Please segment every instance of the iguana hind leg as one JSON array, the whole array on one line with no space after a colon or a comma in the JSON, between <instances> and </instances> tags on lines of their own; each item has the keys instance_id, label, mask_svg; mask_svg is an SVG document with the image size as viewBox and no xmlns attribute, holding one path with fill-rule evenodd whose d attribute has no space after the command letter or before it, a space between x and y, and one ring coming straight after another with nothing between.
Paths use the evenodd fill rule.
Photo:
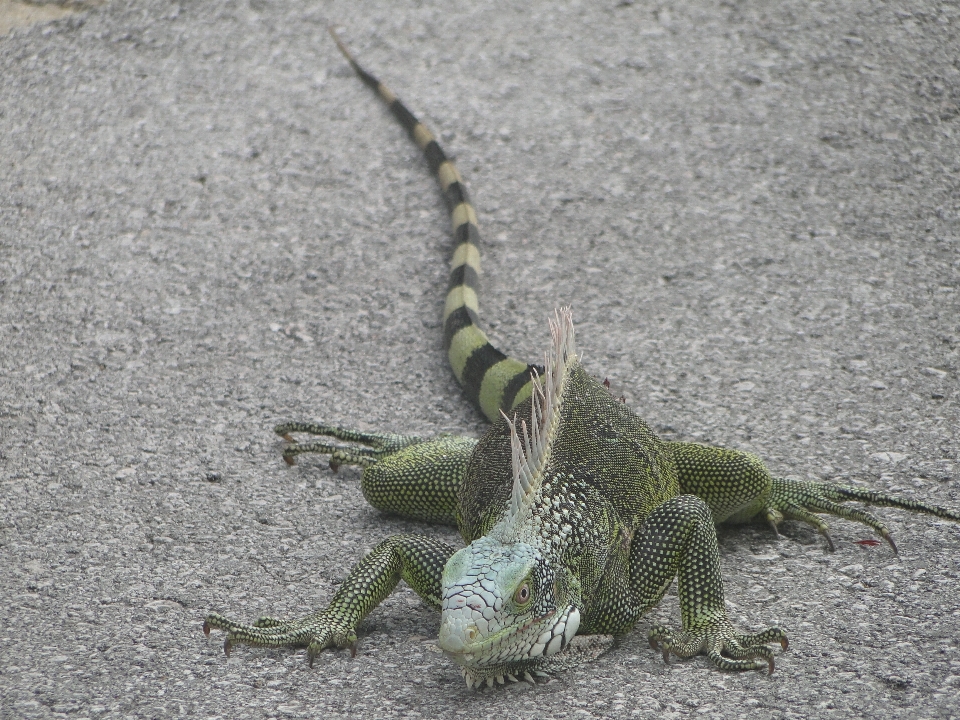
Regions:
<instances>
[{"instance_id":1,"label":"iguana hind leg","mask_svg":"<svg viewBox=\"0 0 960 720\"><path fill-rule=\"evenodd\" d=\"M660 505L650 514L633 540L630 553L630 576L637 618L658 604L676 576L677 580L683 630L676 631L660 625L653 626L649 636L651 646L662 651L665 662L671 653L681 658L704 653L714 665L723 670L748 670L766 668L772 674L774 667L773 653L767 644L777 642L786 650L787 640L784 630L774 627L755 634L742 634L735 631L726 613L718 547L715 528L710 510L704 501L691 495L680 495Z\"/></svg>"},{"instance_id":2,"label":"iguana hind leg","mask_svg":"<svg viewBox=\"0 0 960 720\"><path fill-rule=\"evenodd\" d=\"M681 493L694 495L702 499L709 507L715 523L725 522L744 514L751 517L760 511L771 492L772 478L760 459L751 453L687 442L670 442L669 446L673 453Z\"/></svg>"},{"instance_id":3,"label":"iguana hind leg","mask_svg":"<svg viewBox=\"0 0 960 720\"><path fill-rule=\"evenodd\" d=\"M239 623L215 612L207 616L203 625L204 633L209 635L211 629L226 630L225 653L229 654L233 644L243 644L264 647L307 647L310 665L319 652L330 647L350 647L355 654L357 639L356 628L362 619L391 593L401 578L429 605L439 611L441 599L441 579L443 567L456 549L448 544L430 537L410 534L392 536L381 543L356 565L334 596L328 607L303 618L286 622L269 616L261 618L252 624Z\"/></svg>"},{"instance_id":4,"label":"iguana hind leg","mask_svg":"<svg viewBox=\"0 0 960 720\"><path fill-rule=\"evenodd\" d=\"M362 467L361 489L368 502L379 510L426 522L456 525L457 496L468 461L476 441L470 438L443 435L427 440L414 436L354 431L335 426L311 423L286 423L276 427L275 431L290 443L284 450L284 458L290 465L298 454L313 453L330 455L330 467L336 471L341 465L357 465ZM326 441L297 443L291 434L296 432L328 437L349 445Z\"/></svg>"},{"instance_id":5,"label":"iguana hind leg","mask_svg":"<svg viewBox=\"0 0 960 720\"><path fill-rule=\"evenodd\" d=\"M669 443L675 459L681 491L698 496L710 507L715 523L746 523L756 518L765 519L777 533L779 523L786 519L798 520L814 527L825 539L830 550L835 550L828 526L817 514L828 514L861 523L873 529L897 551L888 529L880 519L865 510L840 504L852 500L879 506L895 507L960 522L960 514L942 507L896 497L868 490L825 483L773 478L760 459L751 453L690 443Z\"/></svg>"}]
</instances>

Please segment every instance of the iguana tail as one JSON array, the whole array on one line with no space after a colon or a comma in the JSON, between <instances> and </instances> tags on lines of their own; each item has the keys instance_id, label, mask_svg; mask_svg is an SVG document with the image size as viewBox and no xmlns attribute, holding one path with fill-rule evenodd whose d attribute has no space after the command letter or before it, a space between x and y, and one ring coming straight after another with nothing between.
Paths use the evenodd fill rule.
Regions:
<instances>
[{"instance_id":1,"label":"iguana tail","mask_svg":"<svg viewBox=\"0 0 960 720\"><path fill-rule=\"evenodd\" d=\"M376 92L423 152L432 171L438 179L451 214L453 234L456 244L452 259L450 276L444 311L444 341L452 369L470 401L491 421L499 420L500 410L510 411L532 393L531 371L536 368L541 375L544 369L507 356L493 346L479 325L477 292L479 283L480 261L478 246L480 239L475 211L469 200L467 189L453 161L448 159L432 134L408 109L391 90L358 64L331 27L330 32L341 51L363 82Z\"/></svg>"}]
</instances>

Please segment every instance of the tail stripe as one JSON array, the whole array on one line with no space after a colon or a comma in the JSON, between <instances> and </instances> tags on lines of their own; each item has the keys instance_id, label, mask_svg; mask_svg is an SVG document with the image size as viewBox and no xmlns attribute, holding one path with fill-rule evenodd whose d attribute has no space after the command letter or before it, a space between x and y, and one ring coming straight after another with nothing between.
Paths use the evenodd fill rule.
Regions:
<instances>
[{"instance_id":1,"label":"tail stripe","mask_svg":"<svg viewBox=\"0 0 960 720\"><path fill-rule=\"evenodd\" d=\"M473 225L475 231L479 233L477 226L478 224L475 212L472 206L468 202L463 202L454 207L451 216L454 234L458 231L460 227L468 223Z\"/></svg>"},{"instance_id":2,"label":"tail stripe","mask_svg":"<svg viewBox=\"0 0 960 720\"><path fill-rule=\"evenodd\" d=\"M479 406L480 394L485 377L490 369L503 361L508 360L507 356L488 342L471 352L464 367L462 383L468 399ZM499 408L499 396L497 400Z\"/></svg>"},{"instance_id":3,"label":"tail stripe","mask_svg":"<svg viewBox=\"0 0 960 720\"><path fill-rule=\"evenodd\" d=\"M381 97L388 105L392 105L397 99L394 93L386 86L380 83L375 78L364 71L361 72L368 77L364 78L364 80L367 84L372 86L378 93ZM356 64L352 63L355 69L358 68Z\"/></svg>"},{"instance_id":4,"label":"tail stripe","mask_svg":"<svg viewBox=\"0 0 960 720\"><path fill-rule=\"evenodd\" d=\"M462 203L469 202L469 196L464 186L461 183L457 182L449 186L448 190L445 193L447 204L452 207Z\"/></svg>"},{"instance_id":5,"label":"tail stripe","mask_svg":"<svg viewBox=\"0 0 960 720\"><path fill-rule=\"evenodd\" d=\"M435 139L430 131L421 123L417 122L413 129L413 138L419 147L426 152L428 146L432 143L436 146ZM440 164L446 161L445 156L433 171L438 172ZM439 150L441 155L444 155L437 144L437 150Z\"/></svg>"},{"instance_id":6,"label":"tail stripe","mask_svg":"<svg viewBox=\"0 0 960 720\"><path fill-rule=\"evenodd\" d=\"M478 248L480 237L476 215L463 180L453 161L448 159L432 134L397 97L395 93L360 66L331 28L330 32L341 51L363 82L378 93L394 116L421 149L433 173L437 176L450 212L455 245L443 316L444 326L444 342L451 366L467 397L492 421L498 421L500 409L510 410L529 396L532 391L531 372L536 369L542 376L543 368L510 358L493 346L479 325L479 307L477 293L479 287L480 257Z\"/></svg>"},{"instance_id":7,"label":"tail stripe","mask_svg":"<svg viewBox=\"0 0 960 720\"><path fill-rule=\"evenodd\" d=\"M440 166L448 161L445 155L437 142L432 140L423 148L426 159L427 159L432 171L436 174Z\"/></svg>"},{"instance_id":8,"label":"tail stripe","mask_svg":"<svg viewBox=\"0 0 960 720\"><path fill-rule=\"evenodd\" d=\"M490 346L488 339L481 329L468 318L468 322L452 336L448 352L448 358L456 378L464 387L464 392L469 396L471 391L466 385L465 370L467 363L475 352L479 352L485 347ZM453 314L460 318L469 311L465 308L460 308Z\"/></svg>"},{"instance_id":9,"label":"tail stripe","mask_svg":"<svg viewBox=\"0 0 960 720\"><path fill-rule=\"evenodd\" d=\"M454 183L459 184L463 182L459 172L453 162L448 162L441 164L437 171L442 191L447 192Z\"/></svg>"},{"instance_id":10,"label":"tail stripe","mask_svg":"<svg viewBox=\"0 0 960 720\"><path fill-rule=\"evenodd\" d=\"M478 228L474 225L467 223L456 228L454 232L455 238L458 244L453 254L451 265L452 269L462 264L470 264L478 273L480 270L480 257L477 243L480 239Z\"/></svg>"},{"instance_id":11,"label":"tail stripe","mask_svg":"<svg viewBox=\"0 0 960 720\"><path fill-rule=\"evenodd\" d=\"M474 289L465 285L457 285L449 290L446 298L444 314L444 322L453 312L462 308L466 309L471 320L475 323L478 318L478 311L479 309L477 295Z\"/></svg>"},{"instance_id":12,"label":"tail stripe","mask_svg":"<svg viewBox=\"0 0 960 720\"><path fill-rule=\"evenodd\" d=\"M451 311L444 323L444 346L448 353L453 353L454 340L465 329L478 332L483 336L483 342L487 341L486 337L475 324L475 312L471 318L471 311L464 306ZM457 369L466 363L466 358L460 363L455 363L452 355L450 361L457 379L462 382L462 372ZM470 336L466 335L459 338L457 342L462 343ZM467 345L464 345L460 352L466 352ZM467 344L471 349L475 344L471 342Z\"/></svg>"},{"instance_id":13,"label":"tail stripe","mask_svg":"<svg viewBox=\"0 0 960 720\"><path fill-rule=\"evenodd\" d=\"M532 393L531 366L511 358L505 356L502 360L490 366L482 377L478 394L477 403L485 415L489 416L500 411L500 408L513 408L528 397ZM469 362L465 374L470 372Z\"/></svg>"},{"instance_id":14,"label":"tail stripe","mask_svg":"<svg viewBox=\"0 0 960 720\"><path fill-rule=\"evenodd\" d=\"M448 290L460 285L474 289L476 292L479 288L479 275L476 269L471 265L464 263L453 268L450 275Z\"/></svg>"},{"instance_id":15,"label":"tail stripe","mask_svg":"<svg viewBox=\"0 0 960 720\"><path fill-rule=\"evenodd\" d=\"M528 365L524 372L517 372L513 369L509 370L515 374L505 382L500 405L504 407L514 408L529 397L532 393L533 385L531 378L531 374L532 370L536 369L539 376L543 377L542 367L538 366ZM505 370L504 376L508 375Z\"/></svg>"}]
</instances>

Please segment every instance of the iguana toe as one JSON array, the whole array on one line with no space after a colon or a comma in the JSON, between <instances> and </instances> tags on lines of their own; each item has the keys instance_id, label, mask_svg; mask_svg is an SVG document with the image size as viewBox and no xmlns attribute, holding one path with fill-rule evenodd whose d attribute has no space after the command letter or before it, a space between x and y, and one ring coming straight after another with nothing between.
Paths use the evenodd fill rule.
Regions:
<instances>
[{"instance_id":1,"label":"iguana toe","mask_svg":"<svg viewBox=\"0 0 960 720\"><path fill-rule=\"evenodd\" d=\"M723 618L695 630L674 631L662 625L653 626L649 634L649 641L652 648L663 653L664 662L668 662L671 653L683 659L704 653L718 669L735 671L767 668L769 674L774 673L774 656L767 644L778 642L785 651L789 644L785 632L779 628L773 627L756 634L740 634L735 632L727 619Z\"/></svg>"},{"instance_id":2,"label":"iguana toe","mask_svg":"<svg viewBox=\"0 0 960 720\"><path fill-rule=\"evenodd\" d=\"M864 524L871 528L889 544L894 553L899 553L887 527L879 518L863 509L842 505L848 501L858 501L872 505L898 508L915 512L919 512L954 521L960 520L960 513L938 506L907 499L903 499L866 489L779 478L772 478L771 491L765 513L768 521L775 525L782 518L798 520L814 527L826 540L830 550L834 551L834 545L828 533L828 525L815 513L828 514Z\"/></svg>"},{"instance_id":3,"label":"iguana toe","mask_svg":"<svg viewBox=\"0 0 960 720\"><path fill-rule=\"evenodd\" d=\"M284 621L270 617L262 617L252 624L239 623L216 613L207 616L203 625L204 634L209 635L211 629L225 630L224 652L228 657L235 643L259 647L307 647L308 660L311 667L317 654L328 647L350 648L352 656L356 656L357 638L355 630L324 611L295 621Z\"/></svg>"},{"instance_id":4,"label":"iguana toe","mask_svg":"<svg viewBox=\"0 0 960 720\"><path fill-rule=\"evenodd\" d=\"M320 423L298 422L288 422L276 426L273 430L289 444L283 451L282 456L287 465L296 465L296 456L310 453L330 455L330 467L335 472L343 465L371 466L381 459L402 449L423 442L420 437L383 433L368 433ZM344 445L328 441L298 442L292 433L299 433L328 438L348 444Z\"/></svg>"}]
</instances>

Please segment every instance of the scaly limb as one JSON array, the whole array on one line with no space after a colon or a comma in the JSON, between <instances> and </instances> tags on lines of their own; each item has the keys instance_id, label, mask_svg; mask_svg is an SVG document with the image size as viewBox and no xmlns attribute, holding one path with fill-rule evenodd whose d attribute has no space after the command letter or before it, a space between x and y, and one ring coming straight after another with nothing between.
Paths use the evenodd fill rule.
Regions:
<instances>
[{"instance_id":1,"label":"scaly limb","mask_svg":"<svg viewBox=\"0 0 960 720\"><path fill-rule=\"evenodd\" d=\"M888 529L880 519L864 510L839 504L852 500L879 506L893 507L931 515L953 521L960 521L960 513L938 506L900 498L869 490L823 483L774 478L771 484L771 491L764 508L766 517L775 528L780 519L785 518L800 520L813 526L825 537L830 550L834 550L834 544L828 533L828 525L813 513L826 513L865 524L875 530L891 547L896 554L897 548Z\"/></svg>"},{"instance_id":2,"label":"scaly limb","mask_svg":"<svg viewBox=\"0 0 960 720\"><path fill-rule=\"evenodd\" d=\"M683 628L679 632L657 624L651 629L649 637L652 648L662 650L665 662L671 653L683 658L704 653L717 668L724 670L749 670L766 668L770 674L774 669L774 656L767 644L778 642L784 650L788 647L786 633L775 626L756 634L742 634L735 631L726 614L717 540L712 514L704 501L692 495L681 495L662 504L651 513L634 539L630 555L630 572L638 617L660 602L674 577L678 577L678 590Z\"/></svg>"},{"instance_id":3,"label":"scaly limb","mask_svg":"<svg viewBox=\"0 0 960 720\"><path fill-rule=\"evenodd\" d=\"M872 528L897 552L888 529L880 519L865 510L840 504L850 500L919 512L954 521L960 521L960 514L942 507L900 498L869 490L823 483L773 478L760 459L751 453L683 442L668 443L674 455L681 491L697 496L706 502L716 523L746 523L757 517L765 519L778 535L778 524L785 519L797 520L813 526L824 538L830 550L834 551L834 544L829 534L829 525L816 514L829 514L864 524Z\"/></svg>"},{"instance_id":4,"label":"scaly limb","mask_svg":"<svg viewBox=\"0 0 960 720\"><path fill-rule=\"evenodd\" d=\"M209 614L202 625L207 636L212 628L226 631L224 650L227 656L236 643L262 647L307 647L310 666L318 653L329 647L349 647L355 656L357 641L356 628L362 619L391 593L400 579L405 580L424 601L436 610L440 608L442 570L448 558L456 551L453 547L436 539L419 535L395 535L382 542L355 566L335 595L328 607L298 620L284 621L270 617L261 618L252 624L239 623L217 613Z\"/></svg>"},{"instance_id":5,"label":"scaly limb","mask_svg":"<svg viewBox=\"0 0 960 720\"><path fill-rule=\"evenodd\" d=\"M652 626L649 636L651 649L662 651L664 662L669 662L670 652L682 658L702 653L717 667L722 670L758 669L766 666L769 674L773 674L775 666L773 652L765 645L778 642L785 651L789 645L785 632L778 628L773 628L754 634L738 634L728 619L716 622L709 628L702 631L673 631L662 625ZM750 660L761 657L765 662Z\"/></svg>"},{"instance_id":6,"label":"scaly limb","mask_svg":"<svg viewBox=\"0 0 960 720\"><path fill-rule=\"evenodd\" d=\"M457 497L470 456L476 444L475 439L450 435L442 435L425 440L415 436L354 431L335 426L311 423L286 423L276 427L275 431L291 443L284 451L284 460L293 465L295 455L306 453L330 454L330 467L335 471L342 465L357 465L362 467L361 490L369 503L380 510L414 520L456 526ZM326 442L296 443L291 435L294 431L329 437L356 445L345 446Z\"/></svg>"},{"instance_id":7,"label":"scaly limb","mask_svg":"<svg viewBox=\"0 0 960 720\"><path fill-rule=\"evenodd\" d=\"M375 463L380 459L399 450L423 442L421 437L386 433L368 433L320 423L298 422L288 422L276 426L274 431L290 444L283 450L283 458L290 466L295 464L297 455L309 453L325 454L330 455L330 467L335 472L343 465L355 465L367 467ZM328 437L355 445L343 446L327 442L298 443L291 434L296 432Z\"/></svg>"}]
</instances>

